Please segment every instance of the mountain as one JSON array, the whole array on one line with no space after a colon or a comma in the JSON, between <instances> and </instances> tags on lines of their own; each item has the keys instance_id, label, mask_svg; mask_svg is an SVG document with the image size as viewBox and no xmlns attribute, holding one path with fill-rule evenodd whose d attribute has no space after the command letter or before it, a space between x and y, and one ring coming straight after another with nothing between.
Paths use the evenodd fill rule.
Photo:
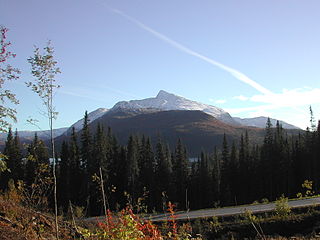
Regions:
<instances>
[{"instance_id":1,"label":"mountain","mask_svg":"<svg viewBox=\"0 0 320 240\"><path fill-rule=\"evenodd\" d=\"M149 98L141 100L122 101L117 103L110 111L127 110L148 109L152 109L160 111L177 110L199 110L204 112L212 116L225 123L235 125L239 125L239 123L234 120L227 112L220 108L190 100L183 97L172 94L165 91L161 90L155 98Z\"/></svg>"},{"instance_id":2,"label":"mountain","mask_svg":"<svg viewBox=\"0 0 320 240\"><path fill-rule=\"evenodd\" d=\"M101 117L90 123L89 127L93 134L96 130L99 123L106 129L110 127L120 144L126 144L130 135L149 136L154 144L158 141L159 136L167 141L173 150L178 139L180 138L187 148L189 152L189 156L194 157L199 156L201 149L211 153L214 146L220 147L222 144L223 135L226 134L230 146L233 140L238 142L242 134L248 133L251 143L258 144L262 143L265 133L265 129L253 127L229 125L202 111L198 110L182 110L156 111L148 109L119 109L116 111L108 111ZM288 135L293 135L298 134L299 130L295 129L287 130ZM60 136L58 142L62 143L69 136Z\"/></svg>"},{"instance_id":3,"label":"mountain","mask_svg":"<svg viewBox=\"0 0 320 240\"><path fill-rule=\"evenodd\" d=\"M200 111L207 114L224 123L233 127L247 127L245 126L260 128L265 128L267 120L267 117L249 118L241 118L233 117L227 112L220 108L190 100L180 96L161 90L156 97L139 100L123 101L117 103L109 110L105 108L99 108L92 112L88 113L88 117L91 123L101 119L105 116L109 117L112 116L117 116L117 119L123 118L128 120L128 116L136 116L140 114L154 114L166 111ZM70 136L72 127L75 127L76 131L81 130L83 123L83 118L82 118L68 128L56 129L54 135L56 136L63 135ZM20 131L19 135L21 139L25 139L30 141L33 138L35 131ZM48 131L37 131L39 137L45 140L49 137ZM299 129L299 128L285 122L281 121L283 127L289 129ZM3 145L6 138L6 134L2 133L0 135L0 145ZM271 119L272 124L275 126L277 119ZM123 128L127 130L127 127ZM123 131L120 128L119 131Z\"/></svg>"},{"instance_id":4,"label":"mountain","mask_svg":"<svg viewBox=\"0 0 320 240\"><path fill-rule=\"evenodd\" d=\"M268 118L266 117L260 116L262 117L248 118L243 118L233 117L233 119L243 126L249 126L261 128L265 128L266 127L266 123ZM283 125L281 126L286 129L301 129L293 125L287 123L283 121L279 120L279 123ZM270 118L271 124L275 127L278 120Z\"/></svg>"},{"instance_id":5,"label":"mountain","mask_svg":"<svg viewBox=\"0 0 320 240\"><path fill-rule=\"evenodd\" d=\"M93 134L96 130L99 123L106 129L110 127L120 144L126 144L128 139L131 134L140 136L144 135L150 137L153 143L156 143L159 137L163 138L170 146L173 149L179 137L187 147L190 156L196 157L202 149L211 152L215 145L220 146L225 132L230 143L234 140L239 140L241 135L247 131L254 142L261 142L264 135L264 129L252 128L241 126L237 126L229 125L202 111L198 110L182 110L156 111L148 109L117 109L117 111L111 110L107 112L102 116L89 124L90 130ZM63 135L56 139L57 146L61 144L63 140L67 140L69 136Z\"/></svg>"},{"instance_id":6,"label":"mountain","mask_svg":"<svg viewBox=\"0 0 320 240\"><path fill-rule=\"evenodd\" d=\"M110 111L126 110L130 110L132 111L142 109L152 109L156 111L181 110L199 110L204 112L210 115L227 124L238 126L247 126L254 127L265 128L267 120L267 117L245 118L232 117L229 113L220 108L210 105L205 104L190 100L180 96L161 90L156 97L139 100L123 101L117 103ZM285 129L299 129L298 127L294 126L283 121L279 121ZM271 119L272 123L275 127L277 119Z\"/></svg>"},{"instance_id":7,"label":"mountain","mask_svg":"<svg viewBox=\"0 0 320 240\"><path fill-rule=\"evenodd\" d=\"M109 111L109 109L105 108L99 108L89 113L88 114L88 118L90 122L92 122L97 119L104 115L105 113ZM78 131L81 130L84 122L84 118L82 118L72 125L71 126L65 133L62 134L66 134L71 133L71 130L73 126L77 132Z\"/></svg>"},{"instance_id":8,"label":"mountain","mask_svg":"<svg viewBox=\"0 0 320 240\"><path fill-rule=\"evenodd\" d=\"M36 132L38 136L38 137L44 140L46 140L50 138L50 130L42 130L38 131L18 131L18 134L21 141L26 140L32 140ZM66 130L69 128L60 128L56 129L53 129L53 135L56 137L61 135L66 132ZM0 133L0 141L5 141L7 137L7 133Z\"/></svg>"}]
</instances>

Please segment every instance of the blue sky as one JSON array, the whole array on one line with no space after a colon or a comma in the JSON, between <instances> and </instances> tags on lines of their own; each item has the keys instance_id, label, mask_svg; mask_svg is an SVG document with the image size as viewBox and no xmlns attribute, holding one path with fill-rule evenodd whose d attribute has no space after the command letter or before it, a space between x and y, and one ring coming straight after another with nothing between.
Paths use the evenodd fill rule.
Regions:
<instances>
[{"instance_id":1,"label":"blue sky","mask_svg":"<svg viewBox=\"0 0 320 240\"><path fill-rule=\"evenodd\" d=\"M33 54L34 45L42 48L49 39L55 48L55 55L62 73L56 77L61 86L55 97L56 110L60 113L54 127L67 127L82 117L85 110L92 111L100 107L110 108L117 102L123 100L140 99L154 96L162 89L193 100L217 106L229 111L231 115L241 117L268 116L284 120L305 129L309 122L309 105L312 105L316 119L320 117L320 29L318 25L320 21L320 2L316 0L270 0L266 1L246 0L226 0L222 1L202 0L86 0L30 0L26 1L10 0L0 0L0 23L11 30L6 34L12 43L11 50L18 55L11 64L20 68L23 73L19 81L5 85L15 91L21 103L17 106L18 116L18 123L13 126L21 130L36 128L26 123L28 116L39 120L39 125L43 130L48 128L46 119L39 113L43 108L37 96L24 86L24 82L32 79L27 58Z\"/></svg>"}]
</instances>

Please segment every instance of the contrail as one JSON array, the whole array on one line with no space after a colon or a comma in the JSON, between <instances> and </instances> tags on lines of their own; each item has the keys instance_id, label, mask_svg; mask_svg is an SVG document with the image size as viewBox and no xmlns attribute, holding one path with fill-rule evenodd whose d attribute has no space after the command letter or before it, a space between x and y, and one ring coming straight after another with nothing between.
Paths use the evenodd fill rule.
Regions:
<instances>
[{"instance_id":1,"label":"contrail","mask_svg":"<svg viewBox=\"0 0 320 240\"><path fill-rule=\"evenodd\" d=\"M150 33L159 39L167 43L183 52L203 60L210 64L220 68L228 72L236 78L241 81L247 84L264 94L271 94L273 93L269 90L265 88L258 83L254 81L244 74L237 70L220 63L212 59L194 51L187 47L171 39L163 34L158 32L134 18L117 9L112 8L108 6L107 6L110 10L119 15L127 19L142 29Z\"/></svg>"}]
</instances>

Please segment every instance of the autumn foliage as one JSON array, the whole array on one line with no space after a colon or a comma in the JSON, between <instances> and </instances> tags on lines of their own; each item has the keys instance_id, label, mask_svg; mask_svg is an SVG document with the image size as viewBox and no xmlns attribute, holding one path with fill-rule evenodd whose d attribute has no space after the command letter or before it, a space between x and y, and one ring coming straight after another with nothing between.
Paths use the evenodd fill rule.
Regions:
<instances>
[{"instance_id":1,"label":"autumn foliage","mask_svg":"<svg viewBox=\"0 0 320 240\"><path fill-rule=\"evenodd\" d=\"M87 230L87 229L82 232L85 239L92 240L102 240L106 239L111 240L180 240L195 239L187 232L191 230L191 226L187 227L183 225L179 228L175 218L174 205L169 202L168 207L169 219L166 228L166 232L162 233L159 229L157 225L148 220L145 220L134 214L130 207L123 210L117 215L108 210L105 221L98 223L98 227L93 231Z\"/></svg>"}]
</instances>

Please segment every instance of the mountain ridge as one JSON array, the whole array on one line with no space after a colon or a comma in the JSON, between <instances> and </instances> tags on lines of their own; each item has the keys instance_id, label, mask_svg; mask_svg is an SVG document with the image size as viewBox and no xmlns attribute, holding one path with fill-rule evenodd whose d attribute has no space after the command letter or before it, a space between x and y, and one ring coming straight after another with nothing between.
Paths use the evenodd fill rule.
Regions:
<instances>
[{"instance_id":1,"label":"mountain ridge","mask_svg":"<svg viewBox=\"0 0 320 240\"><path fill-rule=\"evenodd\" d=\"M104 116L105 114L113 112L129 111L139 113L145 113L167 111L174 110L201 111L212 116L221 121L227 124L235 126L244 126L261 128L265 128L268 117L245 118L233 117L227 112L221 108L191 100L162 90L160 90L156 96L139 100L121 101L116 103L111 109L103 108L99 108L87 114L90 122L92 122ZM82 129L83 122L83 118L66 128L55 129L55 136L70 134L73 126L77 132ZM29 138L34 136L35 132L43 138L46 138L46 131L19 131L19 135L24 134L21 137ZM289 129L301 129L293 125L280 120L279 121L283 127ZM0 137L0 141L4 141L7 135L1 132ZM271 123L275 126L277 120L271 118Z\"/></svg>"},{"instance_id":2,"label":"mountain ridge","mask_svg":"<svg viewBox=\"0 0 320 240\"><path fill-rule=\"evenodd\" d=\"M230 114L224 110L220 108L213 106L201 103L191 100L185 98L165 91L164 90L160 90L156 97L139 100L122 101L115 104L111 111L115 111L119 109L153 109L161 111L176 110L199 110L204 112L226 123L234 125L240 125L235 121L234 121Z\"/></svg>"}]
</instances>

